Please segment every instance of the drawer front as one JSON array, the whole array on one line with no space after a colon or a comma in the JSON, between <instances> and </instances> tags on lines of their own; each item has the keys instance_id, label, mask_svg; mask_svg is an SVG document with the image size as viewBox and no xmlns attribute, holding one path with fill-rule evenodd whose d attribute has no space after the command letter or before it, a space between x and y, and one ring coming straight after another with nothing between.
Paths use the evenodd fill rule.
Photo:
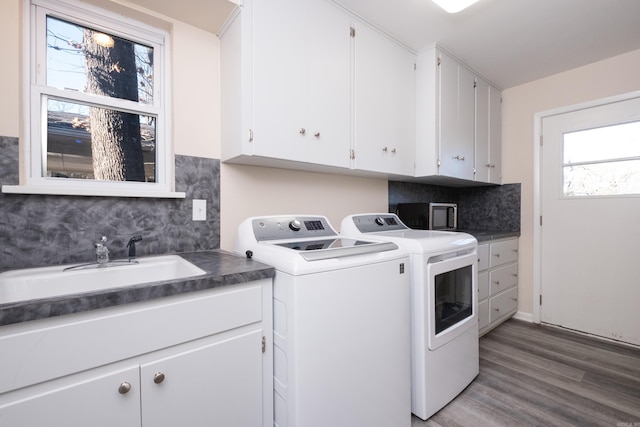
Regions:
<instances>
[{"instance_id":1,"label":"drawer front","mask_svg":"<svg viewBox=\"0 0 640 427\"><path fill-rule=\"evenodd\" d=\"M489 244L482 244L477 246L478 260L479 264L478 265L478 271L488 270L489 266Z\"/></svg>"},{"instance_id":2,"label":"drawer front","mask_svg":"<svg viewBox=\"0 0 640 427\"><path fill-rule=\"evenodd\" d=\"M518 291L517 286L503 293L491 298L489 301L490 309L490 322L493 322L503 316L513 312L517 309Z\"/></svg>"},{"instance_id":3,"label":"drawer front","mask_svg":"<svg viewBox=\"0 0 640 427\"><path fill-rule=\"evenodd\" d=\"M501 242L491 243L490 248L490 266L494 267L516 261L518 258L518 239L509 239Z\"/></svg>"},{"instance_id":4,"label":"drawer front","mask_svg":"<svg viewBox=\"0 0 640 427\"><path fill-rule=\"evenodd\" d=\"M489 301L485 299L485 301L478 303L478 325L480 331L490 323L489 306Z\"/></svg>"},{"instance_id":5,"label":"drawer front","mask_svg":"<svg viewBox=\"0 0 640 427\"><path fill-rule=\"evenodd\" d=\"M489 295L489 291L490 287L489 282L489 272L485 271L478 274L478 299L481 300L487 298Z\"/></svg>"},{"instance_id":6,"label":"drawer front","mask_svg":"<svg viewBox=\"0 0 640 427\"><path fill-rule=\"evenodd\" d=\"M492 270L489 274L489 278L491 295L495 295L518 284L518 264L516 263Z\"/></svg>"}]
</instances>

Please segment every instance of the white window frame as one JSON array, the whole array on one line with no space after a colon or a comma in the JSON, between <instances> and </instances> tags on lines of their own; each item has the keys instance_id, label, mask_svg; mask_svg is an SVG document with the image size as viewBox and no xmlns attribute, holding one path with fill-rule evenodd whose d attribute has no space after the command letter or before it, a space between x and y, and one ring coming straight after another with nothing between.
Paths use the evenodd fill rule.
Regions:
<instances>
[{"instance_id":1,"label":"white window frame","mask_svg":"<svg viewBox=\"0 0 640 427\"><path fill-rule=\"evenodd\" d=\"M137 197L183 198L186 194L173 191L173 155L170 122L170 78L169 69L170 38L167 32L79 1L65 0L23 0L24 34L23 82L23 114L21 174L21 186L3 186L2 191L12 193ZM47 97L50 97L145 115L156 116L156 183L124 181L120 182L80 179L52 178L42 176L47 126ZM154 92L152 105L127 100L112 98L46 86L46 16L53 17L119 36L137 43L154 47Z\"/></svg>"}]
</instances>

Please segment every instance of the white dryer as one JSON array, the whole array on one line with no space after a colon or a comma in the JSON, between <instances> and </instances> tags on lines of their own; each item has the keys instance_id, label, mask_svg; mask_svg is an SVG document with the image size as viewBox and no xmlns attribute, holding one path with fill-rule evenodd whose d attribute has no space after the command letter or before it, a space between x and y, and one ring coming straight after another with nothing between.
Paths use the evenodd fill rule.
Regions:
<instances>
[{"instance_id":1,"label":"white dryer","mask_svg":"<svg viewBox=\"0 0 640 427\"><path fill-rule=\"evenodd\" d=\"M274 328L273 335L274 367L274 425L280 427L325 427L329 426L368 427L409 427L411 423L410 330L410 279L408 271L409 253L393 243L339 236L324 216L294 215L246 218L239 226L235 252L273 266L276 270L273 293Z\"/></svg>"},{"instance_id":2,"label":"white dryer","mask_svg":"<svg viewBox=\"0 0 640 427\"><path fill-rule=\"evenodd\" d=\"M479 374L479 354L477 300L477 240L467 233L409 229L395 214L383 213L350 215L342 220L341 235L346 237L375 239L394 243L410 252L412 285L411 290L411 325L412 413L425 420L443 407L462 391Z\"/></svg>"}]
</instances>

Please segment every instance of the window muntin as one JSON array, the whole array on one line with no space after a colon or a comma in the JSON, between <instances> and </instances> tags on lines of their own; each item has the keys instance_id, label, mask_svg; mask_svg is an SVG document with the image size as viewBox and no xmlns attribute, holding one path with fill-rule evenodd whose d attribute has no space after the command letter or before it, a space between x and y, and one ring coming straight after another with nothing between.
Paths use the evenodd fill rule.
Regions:
<instances>
[{"instance_id":1,"label":"window muntin","mask_svg":"<svg viewBox=\"0 0 640 427\"><path fill-rule=\"evenodd\" d=\"M640 194L640 121L565 133L563 137L563 195L570 197L593 196L612 196L635 195Z\"/></svg>"},{"instance_id":2,"label":"window muntin","mask_svg":"<svg viewBox=\"0 0 640 427\"><path fill-rule=\"evenodd\" d=\"M168 114L168 83L164 79L167 68L168 36L166 32L89 5L68 2L64 0L31 0L31 28L29 64L31 70L28 90L30 120L26 120L25 139L30 146L24 152L27 157L26 186L50 194L119 195L171 197L182 197L182 193L172 193L171 154ZM137 147L138 152L142 151L143 167L134 179L110 176L102 179L87 167L94 162L85 149L79 156L67 151L76 140L91 145L97 138L88 138L88 132L100 127L96 119L91 125L92 113L116 112L129 117L128 124L139 129L139 137L128 138L109 127L108 131L120 135L122 140ZM85 32L100 33L104 39L98 49L109 49L111 43L125 45L132 53L133 61L126 68L132 71L133 79L128 80L126 96L119 92L117 78L123 71L123 63L118 60L99 62L104 66L94 67L99 77L116 77L112 86L117 91L93 90L86 53L82 49ZM62 125L70 128L71 132L62 146L47 146L50 139L53 143ZM64 169L60 167L64 157Z\"/></svg>"}]
</instances>

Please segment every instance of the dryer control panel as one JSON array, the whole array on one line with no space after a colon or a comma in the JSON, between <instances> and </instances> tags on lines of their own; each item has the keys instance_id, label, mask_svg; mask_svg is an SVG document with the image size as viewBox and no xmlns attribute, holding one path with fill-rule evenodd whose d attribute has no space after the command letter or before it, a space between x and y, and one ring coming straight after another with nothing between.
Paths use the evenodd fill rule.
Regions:
<instances>
[{"instance_id":1,"label":"dryer control panel","mask_svg":"<svg viewBox=\"0 0 640 427\"><path fill-rule=\"evenodd\" d=\"M353 223L361 233L367 233L388 231L397 230L404 230L409 228L399 219L397 215L389 213L390 214L370 214L356 215L352 216Z\"/></svg>"}]
</instances>

